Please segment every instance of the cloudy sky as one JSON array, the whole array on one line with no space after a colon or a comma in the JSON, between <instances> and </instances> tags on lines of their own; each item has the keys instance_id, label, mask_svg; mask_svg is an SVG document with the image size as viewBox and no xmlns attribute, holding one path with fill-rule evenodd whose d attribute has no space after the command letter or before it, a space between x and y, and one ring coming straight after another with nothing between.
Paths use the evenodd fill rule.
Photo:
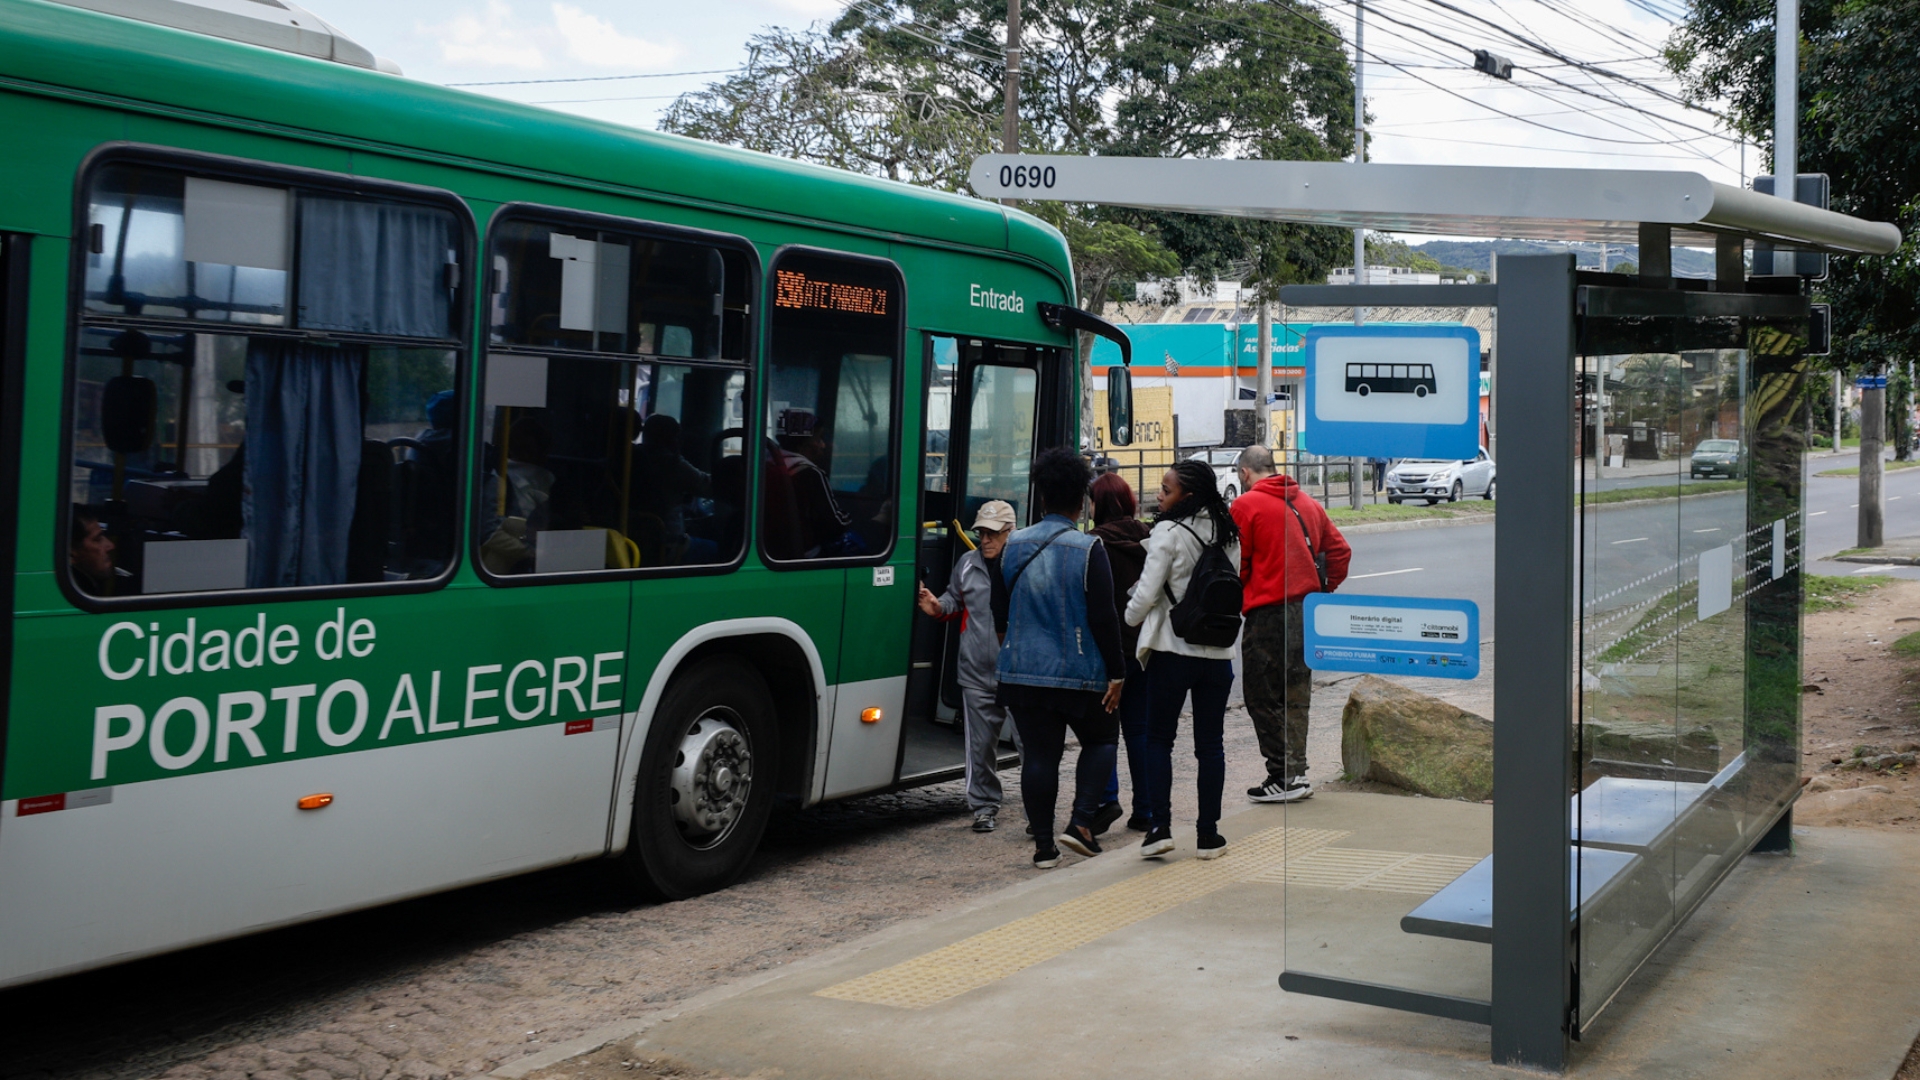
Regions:
<instances>
[{"instance_id":1,"label":"cloudy sky","mask_svg":"<svg viewBox=\"0 0 1920 1080\"><path fill-rule=\"evenodd\" d=\"M1366 88L1374 129L1370 160L1401 163L1453 163L1688 169L1725 183L1737 183L1757 169L1758 153L1731 140L1718 119L1668 100L1678 90L1654 57L1685 0L1366 0ZM741 62L747 37L768 25L800 26L834 15L846 0L537 0L304 0L306 5L373 50L399 62L410 76L442 83L499 83L473 90L647 128L677 93L698 87ZM1474 48L1505 55L1517 64L1511 83L1472 71ZM1323 0L1323 10L1352 42L1354 0Z\"/></svg>"}]
</instances>

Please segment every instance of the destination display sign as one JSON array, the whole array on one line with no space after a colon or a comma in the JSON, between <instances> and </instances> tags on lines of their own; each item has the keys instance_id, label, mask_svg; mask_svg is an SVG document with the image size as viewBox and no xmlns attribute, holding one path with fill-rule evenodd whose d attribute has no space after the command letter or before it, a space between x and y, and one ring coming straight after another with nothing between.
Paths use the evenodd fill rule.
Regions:
<instances>
[{"instance_id":1,"label":"destination display sign","mask_svg":"<svg viewBox=\"0 0 1920 1080\"><path fill-rule=\"evenodd\" d=\"M1306 663L1314 670L1458 679L1477 678L1480 666L1478 605L1469 600L1323 594L1310 594L1304 604L1304 644Z\"/></svg>"},{"instance_id":2,"label":"destination display sign","mask_svg":"<svg viewBox=\"0 0 1920 1080\"><path fill-rule=\"evenodd\" d=\"M889 289L863 284L817 278L800 271L782 269L775 272L775 306L789 309L827 311L877 316L889 315L891 311Z\"/></svg>"}]
</instances>

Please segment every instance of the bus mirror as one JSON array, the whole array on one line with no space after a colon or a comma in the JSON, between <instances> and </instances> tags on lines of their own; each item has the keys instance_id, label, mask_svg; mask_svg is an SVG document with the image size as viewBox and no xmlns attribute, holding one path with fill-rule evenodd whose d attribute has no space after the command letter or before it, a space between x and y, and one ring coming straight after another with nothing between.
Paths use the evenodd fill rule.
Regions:
<instances>
[{"instance_id":1,"label":"bus mirror","mask_svg":"<svg viewBox=\"0 0 1920 1080\"><path fill-rule=\"evenodd\" d=\"M1117 446L1128 446L1132 443L1131 431L1133 408L1130 370L1126 366L1114 365L1106 368L1108 414L1107 423L1111 444Z\"/></svg>"},{"instance_id":2,"label":"bus mirror","mask_svg":"<svg viewBox=\"0 0 1920 1080\"><path fill-rule=\"evenodd\" d=\"M101 425L105 443L112 452L119 454L138 454L148 449L153 439L157 402L157 391L154 381L144 377L121 375L109 379L104 386L101 397Z\"/></svg>"}]
</instances>

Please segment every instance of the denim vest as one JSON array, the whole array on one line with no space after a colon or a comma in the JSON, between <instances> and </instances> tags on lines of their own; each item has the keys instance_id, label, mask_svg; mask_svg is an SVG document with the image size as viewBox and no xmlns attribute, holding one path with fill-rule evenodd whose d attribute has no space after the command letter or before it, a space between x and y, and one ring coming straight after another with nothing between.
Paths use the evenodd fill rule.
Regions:
<instances>
[{"instance_id":1,"label":"denim vest","mask_svg":"<svg viewBox=\"0 0 1920 1080\"><path fill-rule=\"evenodd\" d=\"M1085 600L1087 567L1095 537L1077 531L1063 515L1051 515L1010 537L1001 562L1009 590L1008 629L997 660L997 674L1002 683L1076 690L1104 691L1107 687L1106 666L1092 635Z\"/></svg>"}]
</instances>

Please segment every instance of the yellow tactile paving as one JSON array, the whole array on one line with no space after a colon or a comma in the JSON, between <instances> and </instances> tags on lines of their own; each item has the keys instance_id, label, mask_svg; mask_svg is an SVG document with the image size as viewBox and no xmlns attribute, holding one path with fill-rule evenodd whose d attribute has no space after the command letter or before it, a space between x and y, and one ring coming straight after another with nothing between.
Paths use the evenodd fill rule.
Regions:
<instances>
[{"instance_id":1,"label":"yellow tactile paving","mask_svg":"<svg viewBox=\"0 0 1920 1080\"><path fill-rule=\"evenodd\" d=\"M1349 834L1343 831L1274 828L1235 842L1227 856L1213 861L1186 859L1095 891L907 961L815 992L816 996L914 1009L928 1007L1008 976L1110 933L1232 884L1252 879L1292 858L1321 849Z\"/></svg>"}]
</instances>

